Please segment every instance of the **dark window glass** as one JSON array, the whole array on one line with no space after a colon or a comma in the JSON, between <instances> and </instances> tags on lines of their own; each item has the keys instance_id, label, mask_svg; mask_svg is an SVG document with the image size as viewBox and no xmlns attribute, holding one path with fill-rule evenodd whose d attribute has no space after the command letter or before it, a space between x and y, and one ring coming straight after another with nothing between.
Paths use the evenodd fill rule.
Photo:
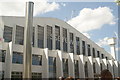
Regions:
<instances>
[{"instance_id":1,"label":"dark window glass","mask_svg":"<svg viewBox=\"0 0 120 80\"><path fill-rule=\"evenodd\" d=\"M23 54L19 52L13 52L13 56L12 63L21 64L23 64Z\"/></svg>"},{"instance_id":2,"label":"dark window glass","mask_svg":"<svg viewBox=\"0 0 120 80\"><path fill-rule=\"evenodd\" d=\"M0 71L0 79L3 80L4 80L4 71Z\"/></svg>"},{"instance_id":3,"label":"dark window glass","mask_svg":"<svg viewBox=\"0 0 120 80\"><path fill-rule=\"evenodd\" d=\"M62 61L63 69L63 77L68 77L69 76L68 71L68 59L64 59L63 57Z\"/></svg>"},{"instance_id":4,"label":"dark window glass","mask_svg":"<svg viewBox=\"0 0 120 80\"><path fill-rule=\"evenodd\" d=\"M47 26L47 48L50 50L52 50L52 27L51 26Z\"/></svg>"},{"instance_id":5,"label":"dark window glass","mask_svg":"<svg viewBox=\"0 0 120 80\"><path fill-rule=\"evenodd\" d=\"M14 79L22 79L22 72L12 72L11 74L11 78Z\"/></svg>"},{"instance_id":6,"label":"dark window glass","mask_svg":"<svg viewBox=\"0 0 120 80\"><path fill-rule=\"evenodd\" d=\"M76 51L79 56L80 54L80 42L79 37L76 37L76 48L77 50Z\"/></svg>"},{"instance_id":7,"label":"dark window glass","mask_svg":"<svg viewBox=\"0 0 120 80\"><path fill-rule=\"evenodd\" d=\"M107 61L108 59L108 57L104 57L106 58Z\"/></svg>"},{"instance_id":8,"label":"dark window glass","mask_svg":"<svg viewBox=\"0 0 120 80\"><path fill-rule=\"evenodd\" d=\"M97 57L100 57L100 53L101 52L97 51Z\"/></svg>"},{"instance_id":9,"label":"dark window glass","mask_svg":"<svg viewBox=\"0 0 120 80\"><path fill-rule=\"evenodd\" d=\"M79 67L78 60L74 60L74 64L75 74L75 78L79 78Z\"/></svg>"},{"instance_id":10,"label":"dark window glass","mask_svg":"<svg viewBox=\"0 0 120 80\"><path fill-rule=\"evenodd\" d=\"M52 57L49 57L49 78L56 78L56 58Z\"/></svg>"},{"instance_id":11,"label":"dark window glass","mask_svg":"<svg viewBox=\"0 0 120 80\"><path fill-rule=\"evenodd\" d=\"M104 54L101 54L102 59L104 59Z\"/></svg>"},{"instance_id":12,"label":"dark window glass","mask_svg":"<svg viewBox=\"0 0 120 80\"><path fill-rule=\"evenodd\" d=\"M93 72L96 73L96 70L95 63L93 63Z\"/></svg>"},{"instance_id":13,"label":"dark window glass","mask_svg":"<svg viewBox=\"0 0 120 80\"><path fill-rule=\"evenodd\" d=\"M55 39L56 45L56 49L60 50L60 27L59 26L55 26Z\"/></svg>"},{"instance_id":14,"label":"dark window glass","mask_svg":"<svg viewBox=\"0 0 120 80\"><path fill-rule=\"evenodd\" d=\"M67 29L63 28L63 51L67 52Z\"/></svg>"},{"instance_id":15,"label":"dark window glass","mask_svg":"<svg viewBox=\"0 0 120 80\"><path fill-rule=\"evenodd\" d=\"M32 65L42 65L42 56L41 55L37 55L33 54L32 57Z\"/></svg>"},{"instance_id":16,"label":"dark window glass","mask_svg":"<svg viewBox=\"0 0 120 80\"><path fill-rule=\"evenodd\" d=\"M34 47L35 38L34 34L35 36L35 27L33 27L32 36L32 46Z\"/></svg>"},{"instance_id":17,"label":"dark window glass","mask_svg":"<svg viewBox=\"0 0 120 80\"><path fill-rule=\"evenodd\" d=\"M44 27L38 25L38 46L39 48L43 48L44 46Z\"/></svg>"},{"instance_id":18,"label":"dark window glass","mask_svg":"<svg viewBox=\"0 0 120 80\"><path fill-rule=\"evenodd\" d=\"M24 39L24 27L16 25L16 32L15 43L18 44L23 45Z\"/></svg>"},{"instance_id":19,"label":"dark window glass","mask_svg":"<svg viewBox=\"0 0 120 80\"><path fill-rule=\"evenodd\" d=\"M92 56L91 55L90 45L88 43L88 56Z\"/></svg>"},{"instance_id":20,"label":"dark window glass","mask_svg":"<svg viewBox=\"0 0 120 80\"><path fill-rule=\"evenodd\" d=\"M3 37L5 42L9 42L12 41L12 27L6 26L4 26L4 32Z\"/></svg>"},{"instance_id":21,"label":"dark window glass","mask_svg":"<svg viewBox=\"0 0 120 80\"><path fill-rule=\"evenodd\" d=\"M93 47L92 51L93 49L93 58L95 58L95 49Z\"/></svg>"},{"instance_id":22,"label":"dark window glass","mask_svg":"<svg viewBox=\"0 0 120 80\"><path fill-rule=\"evenodd\" d=\"M5 60L6 50L0 50L0 62L5 62Z\"/></svg>"},{"instance_id":23,"label":"dark window glass","mask_svg":"<svg viewBox=\"0 0 120 80\"><path fill-rule=\"evenodd\" d=\"M107 68L109 71L109 65L107 63Z\"/></svg>"},{"instance_id":24,"label":"dark window glass","mask_svg":"<svg viewBox=\"0 0 120 80\"><path fill-rule=\"evenodd\" d=\"M84 66L85 70L85 77L88 77L88 63L86 61Z\"/></svg>"},{"instance_id":25,"label":"dark window glass","mask_svg":"<svg viewBox=\"0 0 120 80\"><path fill-rule=\"evenodd\" d=\"M82 50L84 56L86 54L85 47L85 41L82 41Z\"/></svg>"},{"instance_id":26,"label":"dark window glass","mask_svg":"<svg viewBox=\"0 0 120 80\"><path fill-rule=\"evenodd\" d=\"M35 79L40 80L42 77L42 73L32 73L32 80L37 80Z\"/></svg>"},{"instance_id":27,"label":"dark window glass","mask_svg":"<svg viewBox=\"0 0 120 80\"><path fill-rule=\"evenodd\" d=\"M102 65L102 63L100 63L101 72L103 70Z\"/></svg>"},{"instance_id":28,"label":"dark window glass","mask_svg":"<svg viewBox=\"0 0 120 80\"><path fill-rule=\"evenodd\" d=\"M73 53L74 53L74 41L73 43L74 40L73 33L70 33L70 52Z\"/></svg>"}]
</instances>

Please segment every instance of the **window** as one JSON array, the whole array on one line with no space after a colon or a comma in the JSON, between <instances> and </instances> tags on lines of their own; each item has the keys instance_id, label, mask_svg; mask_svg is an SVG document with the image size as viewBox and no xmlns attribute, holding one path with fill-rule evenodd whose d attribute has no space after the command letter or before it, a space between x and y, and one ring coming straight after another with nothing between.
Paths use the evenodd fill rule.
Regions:
<instances>
[{"instance_id":1,"label":"window","mask_svg":"<svg viewBox=\"0 0 120 80\"><path fill-rule=\"evenodd\" d=\"M86 61L84 66L85 70L85 77L88 77L88 63Z\"/></svg>"},{"instance_id":2,"label":"window","mask_svg":"<svg viewBox=\"0 0 120 80\"><path fill-rule=\"evenodd\" d=\"M60 27L59 26L55 26L55 39L56 45L56 49L60 50Z\"/></svg>"},{"instance_id":3,"label":"window","mask_svg":"<svg viewBox=\"0 0 120 80\"><path fill-rule=\"evenodd\" d=\"M4 71L0 71L0 79L3 80L4 80Z\"/></svg>"},{"instance_id":4,"label":"window","mask_svg":"<svg viewBox=\"0 0 120 80\"><path fill-rule=\"evenodd\" d=\"M14 79L22 79L22 72L12 72L11 74L11 78Z\"/></svg>"},{"instance_id":5,"label":"window","mask_svg":"<svg viewBox=\"0 0 120 80\"><path fill-rule=\"evenodd\" d=\"M42 56L41 55L37 55L33 54L32 57L32 65L42 65Z\"/></svg>"},{"instance_id":6,"label":"window","mask_svg":"<svg viewBox=\"0 0 120 80\"><path fill-rule=\"evenodd\" d=\"M79 67L78 60L74 60L74 64L75 74L75 78L79 78Z\"/></svg>"},{"instance_id":7,"label":"window","mask_svg":"<svg viewBox=\"0 0 120 80\"><path fill-rule=\"evenodd\" d=\"M88 43L88 56L92 56L91 55L90 45Z\"/></svg>"},{"instance_id":8,"label":"window","mask_svg":"<svg viewBox=\"0 0 120 80\"><path fill-rule=\"evenodd\" d=\"M92 51L93 49L93 58L95 58L95 49L93 47Z\"/></svg>"},{"instance_id":9,"label":"window","mask_svg":"<svg viewBox=\"0 0 120 80\"><path fill-rule=\"evenodd\" d=\"M97 51L97 57L100 57L100 53L101 52Z\"/></svg>"},{"instance_id":10,"label":"window","mask_svg":"<svg viewBox=\"0 0 120 80\"><path fill-rule=\"evenodd\" d=\"M5 60L6 50L0 50L0 62L5 62Z\"/></svg>"},{"instance_id":11,"label":"window","mask_svg":"<svg viewBox=\"0 0 120 80\"><path fill-rule=\"evenodd\" d=\"M67 52L67 29L63 28L63 51Z\"/></svg>"},{"instance_id":12,"label":"window","mask_svg":"<svg viewBox=\"0 0 120 80\"><path fill-rule=\"evenodd\" d=\"M32 36L32 46L34 47L35 38L34 34L35 36L35 27L33 27Z\"/></svg>"},{"instance_id":13,"label":"window","mask_svg":"<svg viewBox=\"0 0 120 80\"><path fill-rule=\"evenodd\" d=\"M18 44L23 45L24 41L24 27L16 25L16 32L15 43Z\"/></svg>"},{"instance_id":14,"label":"window","mask_svg":"<svg viewBox=\"0 0 120 80\"><path fill-rule=\"evenodd\" d=\"M63 77L68 77L69 76L68 73L68 59L64 59L63 57L62 61L63 69Z\"/></svg>"},{"instance_id":15,"label":"window","mask_svg":"<svg viewBox=\"0 0 120 80\"><path fill-rule=\"evenodd\" d=\"M44 27L38 25L38 46L39 48L43 48L44 46Z\"/></svg>"},{"instance_id":16,"label":"window","mask_svg":"<svg viewBox=\"0 0 120 80\"><path fill-rule=\"evenodd\" d=\"M102 59L104 59L104 54L101 54Z\"/></svg>"},{"instance_id":17,"label":"window","mask_svg":"<svg viewBox=\"0 0 120 80\"><path fill-rule=\"evenodd\" d=\"M107 63L107 68L109 71L109 65Z\"/></svg>"},{"instance_id":18,"label":"window","mask_svg":"<svg viewBox=\"0 0 120 80\"><path fill-rule=\"evenodd\" d=\"M73 39L74 41L73 33L70 33L70 52L73 53L74 53L74 44Z\"/></svg>"},{"instance_id":19,"label":"window","mask_svg":"<svg viewBox=\"0 0 120 80\"><path fill-rule=\"evenodd\" d=\"M23 64L23 54L19 52L13 52L13 56L12 63L21 64Z\"/></svg>"},{"instance_id":20,"label":"window","mask_svg":"<svg viewBox=\"0 0 120 80\"><path fill-rule=\"evenodd\" d=\"M76 52L79 56L80 54L80 42L79 37L76 37L76 50L77 48Z\"/></svg>"},{"instance_id":21,"label":"window","mask_svg":"<svg viewBox=\"0 0 120 80\"><path fill-rule=\"evenodd\" d=\"M39 80L41 77L42 79L42 73L32 73L32 80L36 79L34 80L38 79Z\"/></svg>"},{"instance_id":22,"label":"window","mask_svg":"<svg viewBox=\"0 0 120 80\"><path fill-rule=\"evenodd\" d=\"M56 78L56 58L52 57L49 57L49 78Z\"/></svg>"},{"instance_id":23,"label":"window","mask_svg":"<svg viewBox=\"0 0 120 80\"><path fill-rule=\"evenodd\" d=\"M3 37L5 42L9 42L12 41L12 27L6 26L4 26L4 32Z\"/></svg>"},{"instance_id":24,"label":"window","mask_svg":"<svg viewBox=\"0 0 120 80\"><path fill-rule=\"evenodd\" d=\"M21 72L12 72L11 74L11 78L14 79L18 79L22 80L22 77L23 73ZM42 78L42 73L34 73L36 72L32 73L32 80L34 80L35 78L35 80L39 78L39 79Z\"/></svg>"},{"instance_id":25,"label":"window","mask_svg":"<svg viewBox=\"0 0 120 80\"><path fill-rule=\"evenodd\" d=\"M85 41L82 41L82 50L84 56L86 54L85 47Z\"/></svg>"},{"instance_id":26,"label":"window","mask_svg":"<svg viewBox=\"0 0 120 80\"><path fill-rule=\"evenodd\" d=\"M96 73L96 70L95 63L93 63L93 72Z\"/></svg>"},{"instance_id":27,"label":"window","mask_svg":"<svg viewBox=\"0 0 120 80\"><path fill-rule=\"evenodd\" d=\"M102 65L102 63L100 63L100 67L101 71L103 70Z\"/></svg>"},{"instance_id":28,"label":"window","mask_svg":"<svg viewBox=\"0 0 120 80\"><path fill-rule=\"evenodd\" d=\"M50 50L52 50L52 27L47 25L47 48Z\"/></svg>"},{"instance_id":29,"label":"window","mask_svg":"<svg viewBox=\"0 0 120 80\"><path fill-rule=\"evenodd\" d=\"M104 57L106 58L107 61L108 59L108 57Z\"/></svg>"}]
</instances>

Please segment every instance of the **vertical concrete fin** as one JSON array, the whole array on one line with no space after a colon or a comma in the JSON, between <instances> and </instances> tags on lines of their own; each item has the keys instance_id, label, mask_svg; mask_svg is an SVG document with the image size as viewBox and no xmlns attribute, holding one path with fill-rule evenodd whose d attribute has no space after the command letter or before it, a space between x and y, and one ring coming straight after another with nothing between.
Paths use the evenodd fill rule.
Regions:
<instances>
[{"instance_id":1,"label":"vertical concrete fin","mask_svg":"<svg viewBox=\"0 0 120 80\"><path fill-rule=\"evenodd\" d=\"M85 78L84 65L83 55L79 55L79 77L84 79Z\"/></svg>"},{"instance_id":2,"label":"vertical concrete fin","mask_svg":"<svg viewBox=\"0 0 120 80\"><path fill-rule=\"evenodd\" d=\"M11 76L12 64L12 56L13 50L12 52L13 45L11 41L8 45L6 53L5 64L5 73L4 78L9 78L10 80Z\"/></svg>"},{"instance_id":3,"label":"vertical concrete fin","mask_svg":"<svg viewBox=\"0 0 120 80\"><path fill-rule=\"evenodd\" d=\"M89 74L88 77L90 78L94 78L93 71L93 61L91 56L89 56L88 59L88 67L89 65L88 74Z\"/></svg>"},{"instance_id":4,"label":"vertical concrete fin","mask_svg":"<svg viewBox=\"0 0 120 80\"><path fill-rule=\"evenodd\" d=\"M62 77L63 77L63 73L62 60L62 55L61 51L57 51L57 57L56 61L57 73L57 78Z\"/></svg>"},{"instance_id":5,"label":"vertical concrete fin","mask_svg":"<svg viewBox=\"0 0 120 80\"><path fill-rule=\"evenodd\" d=\"M69 53L68 66L69 64L69 76L73 77L74 79L75 75L74 72L75 74L74 69L74 64L73 53Z\"/></svg>"},{"instance_id":6,"label":"vertical concrete fin","mask_svg":"<svg viewBox=\"0 0 120 80\"><path fill-rule=\"evenodd\" d=\"M49 78L49 67L48 63L49 65L48 60L48 48L47 48L43 50L42 63L42 78Z\"/></svg>"}]
</instances>

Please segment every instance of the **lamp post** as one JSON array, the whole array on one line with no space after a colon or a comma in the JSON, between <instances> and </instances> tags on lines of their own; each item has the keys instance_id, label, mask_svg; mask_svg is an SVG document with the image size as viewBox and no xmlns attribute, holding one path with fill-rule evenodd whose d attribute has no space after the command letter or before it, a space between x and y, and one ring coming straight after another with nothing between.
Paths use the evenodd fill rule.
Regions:
<instances>
[{"instance_id":1,"label":"lamp post","mask_svg":"<svg viewBox=\"0 0 120 80\"><path fill-rule=\"evenodd\" d=\"M31 45L32 41L32 34L33 20L33 9L34 3L32 2L27 2L26 5L26 20L24 21L26 21L25 25L24 36L24 50L23 54L24 52L23 66L23 77L24 79L28 79L32 78L32 72L31 68L32 64L32 43Z\"/></svg>"}]
</instances>

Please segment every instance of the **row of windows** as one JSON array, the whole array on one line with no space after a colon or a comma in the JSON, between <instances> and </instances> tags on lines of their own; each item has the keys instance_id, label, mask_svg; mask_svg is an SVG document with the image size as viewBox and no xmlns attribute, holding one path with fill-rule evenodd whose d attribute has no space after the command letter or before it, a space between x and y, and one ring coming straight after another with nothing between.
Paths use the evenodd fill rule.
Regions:
<instances>
[{"instance_id":1,"label":"row of windows","mask_svg":"<svg viewBox=\"0 0 120 80\"><path fill-rule=\"evenodd\" d=\"M12 63L23 64L23 54L18 52L13 52L13 56ZM42 56L41 55L37 55L33 54L32 57L32 65L42 65Z\"/></svg>"},{"instance_id":2,"label":"row of windows","mask_svg":"<svg viewBox=\"0 0 120 80\"><path fill-rule=\"evenodd\" d=\"M22 80L22 74L23 76L22 72L11 72L11 76L12 80L21 79ZM32 73L32 80L33 80L36 79L34 80L42 78L42 73L34 73L36 72ZM1 80L4 80L4 71L0 71L0 76Z\"/></svg>"},{"instance_id":3,"label":"row of windows","mask_svg":"<svg viewBox=\"0 0 120 80\"><path fill-rule=\"evenodd\" d=\"M88 54L88 56L91 56L91 49L90 49L91 47L88 43L86 47L86 45L85 41L82 41L82 43L80 43L80 38L78 37L76 37L76 52L79 56L80 54L80 44L82 44L82 54L85 55L86 55L86 49L87 47ZM23 27L16 25L16 32L15 43L18 44L24 45L23 44L24 40L24 27ZM52 29L53 31L52 27L47 25L47 48L50 50L54 49L53 48L53 39L52 41L53 36L53 32ZM40 48L44 48L44 27L38 25L38 31L37 29L38 35L38 47ZM4 26L4 33L3 37L5 40L5 42L10 42L12 39L12 29L13 31L12 27ZM60 50L60 28L59 26L55 26L55 45L56 49ZM63 32L63 51L68 52L67 45L68 47L67 40L67 30L68 29L62 28ZM73 53L74 53L75 49L74 51L74 37L73 33L69 33L70 47L70 52ZM35 28L33 26L33 31L32 44L34 47L35 35L34 37L35 32ZM96 56L96 57L100 57L100 53L98 50L97 53L95 51L94 47L93 49L93 57L95 57L95 52L97 55ZM104 58L104 56L102 53L101 57Z\"/></svg>"},{"instance_id":4,"label":"row of windows","mask_svg":"<svg viewBox=\"0 0 120 80\"><path fill-rule=\"evenodd\" d=\"M23 54L19 52L13 52L12 63L21 64L23 64ZM33 54L32 57L32 65L42 65L42 56L41 55L37 55ZM0 62L5 62L5 60L6 50L0 50Z\"/></svg>"}]
</instances>

